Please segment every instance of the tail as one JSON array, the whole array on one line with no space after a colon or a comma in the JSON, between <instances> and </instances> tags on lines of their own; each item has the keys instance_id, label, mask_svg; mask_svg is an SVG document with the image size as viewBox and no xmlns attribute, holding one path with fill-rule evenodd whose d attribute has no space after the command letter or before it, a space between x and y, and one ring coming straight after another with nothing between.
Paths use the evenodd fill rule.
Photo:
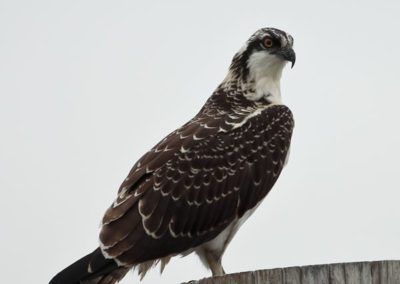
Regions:
<instances>
[{"instance_id":1,"label":"tail","mask_svg":"<svg viewBox=\"0 0 400 284\"><path fill-rule=\"evenodd\" d=\"M122 279L130 268L123 267L119 267L115 261L111 259L105 259L99 247L96 250L80 259L63 270L51 279L49 284L79 284L83 283L88 284L110 284L115 283Z\"/></svg>"}]
</instances>

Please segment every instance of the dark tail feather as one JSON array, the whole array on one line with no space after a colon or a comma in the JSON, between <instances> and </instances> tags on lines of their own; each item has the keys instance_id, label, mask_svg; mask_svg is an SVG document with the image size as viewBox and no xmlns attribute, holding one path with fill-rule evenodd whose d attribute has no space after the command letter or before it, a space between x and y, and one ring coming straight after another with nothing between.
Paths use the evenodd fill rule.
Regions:
<instances>
[{"instance_id":1,"label":"dark tail feather","mask_svg":"<svg viewBox=\"0 0 400 284\"><path fill-rule=\"evenodd\" d=\"M51 279L49 284L69 284L92 283L114 283L120 280L127 273L128 269L124 267L118 267L115 261L104 257L99 248L96 249L96 250L80 259L63 270Z\"/></svg>"}]
</instances>

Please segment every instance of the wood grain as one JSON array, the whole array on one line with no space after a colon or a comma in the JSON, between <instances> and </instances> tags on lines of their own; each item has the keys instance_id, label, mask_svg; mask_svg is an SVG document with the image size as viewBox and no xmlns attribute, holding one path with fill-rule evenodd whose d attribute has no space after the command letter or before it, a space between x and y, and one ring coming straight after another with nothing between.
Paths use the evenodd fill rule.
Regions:
<instances>
[{"instance_id":1,"label":"wood grain","mask_svg":"<svg viewBox=\"0 0 400 284\"><path fill-rule=\"evenodd\" d=\"M187 284L271 284L400 284L400 260L386 260L384 261L362 262L317 265L271 269L229 274L219 277L212 277L188 282Z\"/></svg>"}]
</instances>

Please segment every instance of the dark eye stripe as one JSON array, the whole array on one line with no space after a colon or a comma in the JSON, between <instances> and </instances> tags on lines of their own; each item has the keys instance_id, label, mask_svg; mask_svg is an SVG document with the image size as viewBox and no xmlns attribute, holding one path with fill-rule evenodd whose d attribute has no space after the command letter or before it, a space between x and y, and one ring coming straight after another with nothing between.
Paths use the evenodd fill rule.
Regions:
<instances>
[{"instance_id":1,"label":"dark eye stripe","mask_svg":"<svg viewBox=\"0 0 400 284\"><path fill-rule=\"evenodd\" d=\"M263 38L265 39L267 37L271 38L271 39L273 42L274 47L281 47L281 42L280 37L281 39L280 35L281 36L280 34L275 32L276 31L271 31Z\"/></svg>"},{"instance_id":2,"label":"dark eye stripe","mask_svg":"<svg viewBox=\"0 0 400 284\"><path fill-rule=\"evenodd\" d=\"M282 47L284 45L293 45L293 40L292 36L280 30L274 29L272 28L267 30L265 34L275 39L276 40L275 44L278 43L277 47L278 46Z\"/></svg>"},{"instance_id":3,"label":"dark eye stripe","mask_svg":"<svg viewBox=\"0 0 400 284\"><path fill-rule=\"evenodd\" d=\"M270 35L265 37L262 39L262 43L266 48L267 46L265 45L265 41L267 38L271 40L272 41L272 45L271 48L276 47L281 47L281 43L279 39L278 39L274 36L270 36Z\"/></svg>"}]
</instances>

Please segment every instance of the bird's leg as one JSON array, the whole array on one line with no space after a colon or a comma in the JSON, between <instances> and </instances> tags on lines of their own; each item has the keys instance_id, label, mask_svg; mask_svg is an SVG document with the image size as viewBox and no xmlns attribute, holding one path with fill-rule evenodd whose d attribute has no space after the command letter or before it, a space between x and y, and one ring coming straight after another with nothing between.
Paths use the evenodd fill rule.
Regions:
<instances>
[{"instance_id":1,"label":"bird's leg","mask_svg":"<svg viewBox=\"0 0 400 284\"><path fill-rule=\"evenodd\" d=\"M204 254L205 257L210 269L211 269L213 277L214 276L220 276L225 275L225 272L222 266L221 260L221 256L217 256L213 253L210 251L205 251Z\"/></svg>"}]
</instances>

